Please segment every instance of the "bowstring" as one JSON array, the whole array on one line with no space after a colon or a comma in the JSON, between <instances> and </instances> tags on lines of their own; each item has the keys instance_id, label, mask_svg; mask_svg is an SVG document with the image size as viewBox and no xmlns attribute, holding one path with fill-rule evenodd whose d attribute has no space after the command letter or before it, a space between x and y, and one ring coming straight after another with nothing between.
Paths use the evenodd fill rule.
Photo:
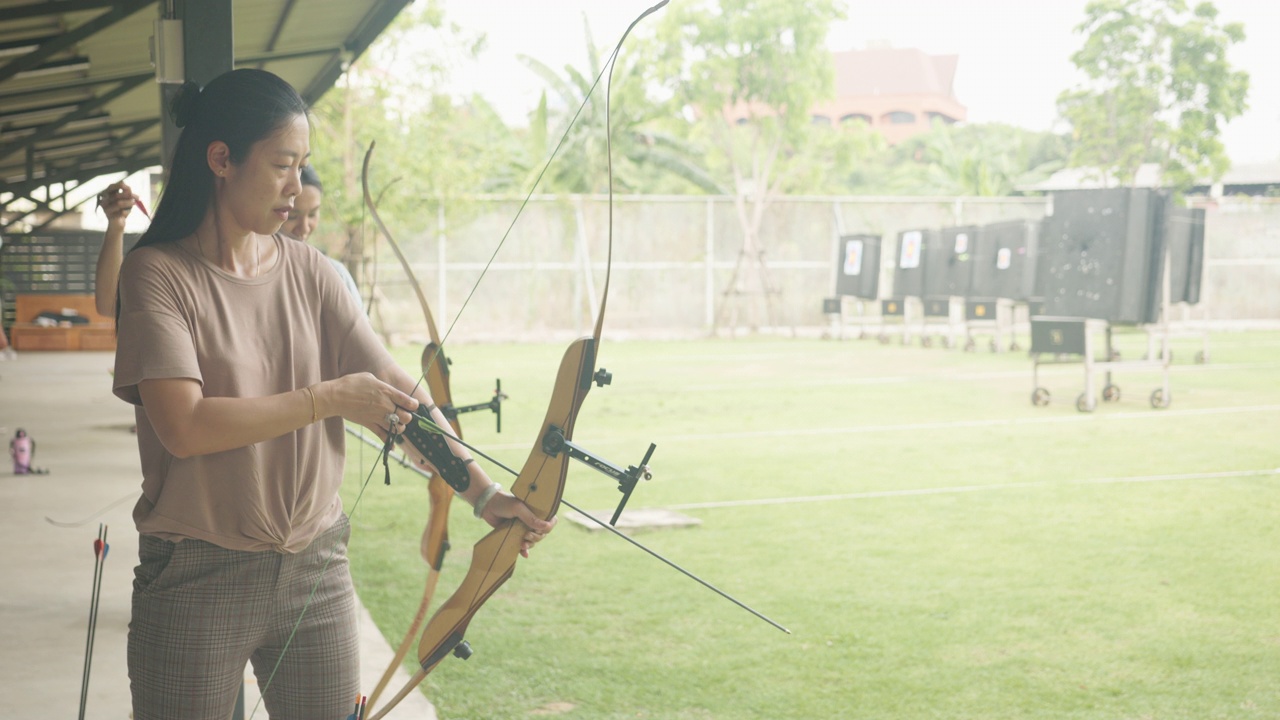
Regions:
<instances>
[{"instance_id":1,"label":"bowstring","mask_svg":"<svg viewBox=\"0 0 1280 720\"><path fill-rule=\"evenodd\" d=\"M602 299L593 334L593 362L598 359L599 341L601 336L611 274L613 243L613 175L611 134L611 91L613 71L625 40L636 26L648 16L667 4L670 0L662 0L647 9L628 26L594 80L586 96L566 128L555 148L540 172L532 187L522 202L517 212L470 292L449 326L427 365L428 369L442 351L445 341L470 301L532 196L542 178L567 138L568 134L593 94L601 79L607 71L606 90L606 148L608 175L608 248L605 283L602 293ZM476 448L466 443L428 417L426 429L452 439L500 467L518 477L519 473ZM491 559L491 565L497 561L496 557ZM475 601L474 595L469 604Z\"/></svg>"},{"instance_id":2,"label":"bowstring","mask_svg":"<svg viewBox=\"0 0 1280 720\"><path fill-rule=\"evenodd\" d=\"M338 555L338 548L343 542L339 539L329 550L329 555L320 567L320 572L302 604L302 609L298 614L298 619L293 621L293 625L273 666L250 713L250 720L255 717L273 683L287 652L302 625L312 601L329 571L329 566ZM351 509L347 513L348 524L356 520L356 512L374 474L378 467L378 460L383 461L383 469L390 475L387 459L391 442L388 436L386 445L374 461L356 493L356 500L351 502ZM367 222L364 196L361 196L360 209L360 246L365 247L366 228ZM378 286L378 263L374 263L374 274L369 289L369 305L374 304L375 291ZM365 462L365 447L360 446L360 469L356 473L364 474ZM378 234L374 233L374 259L378 258ZM370 323L375 321L366 309L365 314Z\"/></svg>"},{"instance_id":3,"label":"bowstring","mask_svg":"<svg viewBox=\"0 0 1280 720\"><path fill-rule=\"evenodd\" d=\"M669 0L662 0L647 9L629 25L595 79L519 206L516 213L486 262L480 274L449 325L410 393L415 392L422 384L430 367L436 362L452 332L480 286L548 170L563 146L602 78L608 73L606 84L606 138L608 177L608 249L605 286L602 295L602 302L593 336L597 346L601 332L611 273L613 229L613 174L610 118L612 73L624 42L634 28L645 18L668 4ZM255 716L294 638L339 546L339 541L333 547L320 572L286 641L250 716L250 720ZM379 460L375 459L372 467L364 479L348 514L349 522L355 515ZM379 455L385 467L392 442L390 436ZM363 239L365 229L365 206L361 204L361 234ZM442 435L455 437L439 428ZM361 466L363 462L363 448L361 454Z\"/></svg>"},{"instance_id":4,"label":"bowstring","mask_svg":"<svg viewBox=\"0 0 1280 720\"><path fill-rule=\"evenodd\" d=\"M634 28L646 17L668 4L669 0L663 0L647 9L629 25L595 78L586 95L567 125L557 144L536 177L532 186L523 199L510 223L485 264L479 276L443 335L437 348L427 365L427 369L435 363L453 330L480 286L538 187L550 166L567 140L570 132L593 95L601 79L608 73L606 97L606 139L609 181L609 259L612 255L613 175L611 152L611 136L609 116L612 73L624 42ZM606 272L604 296L606 300L611 261ZM601 320L597 318L596 339L598 340Z\"/></svg>"}]
</instances>

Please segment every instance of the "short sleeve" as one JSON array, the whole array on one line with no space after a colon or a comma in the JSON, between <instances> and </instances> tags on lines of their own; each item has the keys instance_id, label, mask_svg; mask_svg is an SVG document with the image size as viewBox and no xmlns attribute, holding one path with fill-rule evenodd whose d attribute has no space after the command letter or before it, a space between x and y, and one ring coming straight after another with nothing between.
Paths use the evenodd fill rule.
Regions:
<instances>
[{"instance_id":1,"label":"short sleeve","mask_svg":"<svg viewBox=\"0 0 1280 720\"><path fill-rule=\"evenodd\" d=\"M179 287L175 275L180 272L173 262L166 262L163 252L150 248L143 248L129 254L122 265L120 277L120 308L113 391L119 398L136 405L142 404L137 385L144 380L155 379L188 378L203 383L191 324L182 306Z\"/></svg>"},{"instance_id":2,"label":"short sleeve","mask_svg":"<svg viewBox=\"0 0 1280 720\"><path fill-rule=\"evenodd\" d=\"M360 295L358 287L354 279L349 271L343 263L338 260L333 258L329 258L331 263L340 276L345 287L358 306L363 307L363 300Z\"/></svg>"}]
</instances>

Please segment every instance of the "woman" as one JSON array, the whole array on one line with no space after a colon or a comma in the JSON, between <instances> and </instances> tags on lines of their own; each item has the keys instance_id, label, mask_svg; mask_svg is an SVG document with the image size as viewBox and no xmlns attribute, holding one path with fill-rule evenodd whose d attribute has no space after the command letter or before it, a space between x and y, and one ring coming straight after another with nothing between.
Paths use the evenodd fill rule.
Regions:
<instances>
[{"instance_id":1,"label":"woman","mask_svg":"<svg viewBox=\"0 0 1280 720\"><path fill-rule=\"evenodd\" d=\"M175 122L181 127L168 184L150 227L125 259L121 272L115 393L135 405L144 489L133 516L141 536L128 649L135 718L225 719L231 712L246 660L252 661L271 718L345 718L359 684L353 592L345 554L349 526L337 492L343 476L343 419L359 423L384 437L410 420L409 411L424 403L441 427L447 423L428 395L383 350L327 261L316 249L277 234L302 190L298 175L310 156L305 103L287 83L265 71L241 68L215 78L202 92L189 82L174 101ZM537 519L522 502L500 490L459 444L449 441L432 465L461 468L461 494L491 526L513 517L526 524L525 552L555 524Z\"/></svg>"},{"instance_id":2,"label":"woman","mask_svg":"<svg viewBox=\"0 0 1280 720\"><path fill-rule=\"evenodd\" d=\"M293 209L280 232L301 241L306 242L317 227L323 198L323 187L318 174L311 165L302 166L301 173L302 190L295 200ZM338 273L345 286L358 305L362 305L362 299L354 279L343 263L333 258L328 258L330 263Z\"/></svg>"}]
</instances>

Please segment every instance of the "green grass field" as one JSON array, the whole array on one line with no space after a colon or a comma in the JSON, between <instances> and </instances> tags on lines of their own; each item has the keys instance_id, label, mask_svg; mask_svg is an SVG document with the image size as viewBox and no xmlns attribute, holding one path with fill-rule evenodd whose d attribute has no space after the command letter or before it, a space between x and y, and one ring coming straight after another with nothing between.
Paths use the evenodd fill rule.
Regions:
<instances>
[{"instance_id":1,"label":"green grass field","mask_svg":"<svg viewBox=\"0 0 1280 720\"><path fill-rule=\"evenodd\" d=\"M1085 415L1073 407L1085 379L1080 364L1041 368L1054 403L1032 407L1031 363L1025 353L994 355L856 341L764 340L605 343L601 363L615 374L613 386L592 391L579 418L574 440L625 467L655 441L654 480L638 488L631 506L675 508L702 521L697 528L643 531L634 537L793 630L786 636L620 540L564 521L478 614L467 636L476 653L467 663L449 658L424 685L442 718L1070 718L1263 718L1280 716L1280 442L1280 333L1214 334L1211 364L1192 364L1198 341L1176 342L1171 407L1154 411L1147 402L1160 377L1149 370L1117 369L1122 398ZM392 643L398 641L420 599L425 568L416 551L427 508L425 484L403 471L385 488L380 465L353 515L352 566L360 596ZM465 416L466 438L519 468L539 426L563 345L465 345L453 349L454 397L459 404L487 401L496 376L510 395L500 436L490 416ZM450 595L470 561L470 547L487 529L456 502L450 527L453 544L436 603ZM564 496L579 506L606 511L618 497L607 477L576 464ZM350 510L374 456L352 443L345 501ZM1118 339L1125 357L1140 357L1146 341L1129 335ZM415 368L418 348L402 349L405 368Z\"/></svg>"}]
</instances>

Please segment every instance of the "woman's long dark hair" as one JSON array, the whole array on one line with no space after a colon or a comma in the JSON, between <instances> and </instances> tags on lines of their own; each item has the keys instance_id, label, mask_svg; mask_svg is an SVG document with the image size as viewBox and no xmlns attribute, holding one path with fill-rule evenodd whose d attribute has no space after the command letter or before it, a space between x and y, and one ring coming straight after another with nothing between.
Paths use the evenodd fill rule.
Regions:
<instances>
[{"instance_id":1,"label":"woman's long dark hair","mask_svg":"<svg viewBox=\"0 0 1280 720\"><path fill-rule=\"evenodd\" d=\"M307 113L306 104L293 87L271 72L247 68L230 71L215 78L203 90L193 82L184 83L173 100L169 111L174 123L182 129L175 148L168 178L150 226L130 251L146 246L176 241L194 233L203 220L213 195L214 175L207 162L207 147L214 141L224 141L229 148L231 162L238 164L244 161L255 143L269 136L299 115ZM116 303L117 328L120 314L120 294L117 286Z\"/></svg>"},{"instance_id":2,"label":"woman's long dark hair","mask_svg":"<svg viewBox=\"0 0 1280 720\"><path fill-rule=\"evenodd\" d=\"M211 142L222 141L228 145L231 162L238 164L244 161L255 143L269 136L306 111L307 106L295 89L282 79L267 71L247 68L230 71L215 78L202 90L192 82L185 83L173 100L170 112L176 125L182 129L175 148L168 179L151 224L136 244L136 248L179 240L193 233L203 220L214 190L214 175L207 162L207 149Z\"/></svg>"}]
</instances>

